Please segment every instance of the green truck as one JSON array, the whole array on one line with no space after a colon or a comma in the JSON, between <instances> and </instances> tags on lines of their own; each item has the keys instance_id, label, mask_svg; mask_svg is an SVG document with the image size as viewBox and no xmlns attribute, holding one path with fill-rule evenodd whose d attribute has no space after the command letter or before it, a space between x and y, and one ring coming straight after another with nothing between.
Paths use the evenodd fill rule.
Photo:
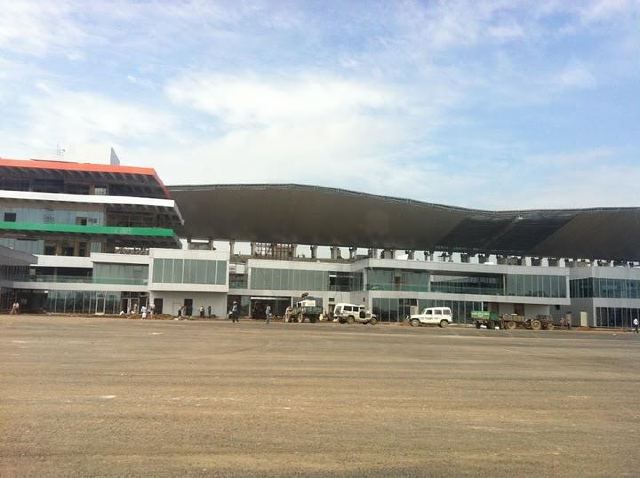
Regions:
<instances>
[{"instance_id":1,"label":"green truck","mask_svg":"<svg viewBox=\"0 0 640 478\"><path fill-rule=\"evenodd\" d=\"M285 322L296 322L301 323L307 320L312 323L317 322L323 311L322 302L322 298L312 297L304 293L300 300L291 308L285 314Z\"/></svg>"},{"instance_id":2,"label":"green truck","mask_svg":"<svg viewBox=\"0 0 640 478\"><path fill-rule=\"evenodd\" d=\"M553 319L545 315L538 315L535 317L527 317L515 314L504 314L500 317L497 312L481 311L471 311L471 318L478 330L483 324L489 329L495 329L495 327L511 330L519 327L534 330L552 330L554 327Z\"/></svg>"}]
</instances>

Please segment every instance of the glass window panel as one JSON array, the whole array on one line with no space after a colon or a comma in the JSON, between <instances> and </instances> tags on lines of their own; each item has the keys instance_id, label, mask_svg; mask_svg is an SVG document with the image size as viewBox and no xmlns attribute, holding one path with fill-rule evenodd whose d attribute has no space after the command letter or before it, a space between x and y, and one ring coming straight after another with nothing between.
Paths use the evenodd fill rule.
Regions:
<instances>
[{"instance_id":1,"label":"glass window panel","mask_svg":"<svg viewBox=\"0 0 640 478\"><path fill-rule=\"evenodd\" d=\"M218 261L205 261L206 272L206 276L205 280L207 284L215 284L216 282L216 265Z\"/></svg>"},{"instance_id":2,"label":"glass window panel","mask_svg":"<svg viewBox=\"0 0 640 478\"><path fill-rule=\"evenodd\" d=\"M292 271L290 270L282 270L281 282L281 286L283 290L293 290Z\"/></svg>"},{"instance_id":3,"label":"glass window panel","mask_svg":"<svg viewBox=\"0 0 640 478\"><path fill-rule=\"evenodd\" d=\"M558 289L558 293L557 297L566 297L567 295L567 281L566 277L559 277L558 280L558 285L559 285Z\"/></svg>"},{"instance_id":4,"label":"glass window panel","mask_svg":"<svg viewBox=\"0 0 640 478\"><path fill-rule=\"evenodd\" d=\"M282 281L281 279L282 275L282 271L279 269L272 269L271 280L271 284L269 288L273 290L280 290Z\"/></svg>"},{"instance_id":5,"label":"glass window panel","mask_svg":"<svg viewBox=\"0 0 640 478\"><path fill-rule=\"evenodd\" d=\"M207 267L209 263L215 261L197 260L196 263L196 283L201 284L207 284Z\"/></svg>"},{"instance_id":6,"label":"glass window panel","mask_svg":"<svg viewBox=\"0 0 640 478\"><path fill-rule=\"evenodd\" d=\"M293 270L292 273L292 290L300 290L301 288L301 271L299 270Z\"/></svg>"},{"instance_id":7,"label":"glass window panel","mask_svg":"<svg viewBox=\"0 0 640 478\"><path fill-rule=\"evenodd\" d=\"M184 264L182 259L173 259L173 271L171 279L171 283L176 283L178 284L183 283L183 264Z\"/></svg>"},{"instance_id":8,"label":"glass window panel","mask_svg":"<svg viewBox=\"0 0 640 478\"><path fill-rule=\"evenodd\" d=\"M216 278L215 283L219 285L223 285L227 283L227 262L225 261L215 261L217 262L216 269Z\"/></svg>"}]
</instances>

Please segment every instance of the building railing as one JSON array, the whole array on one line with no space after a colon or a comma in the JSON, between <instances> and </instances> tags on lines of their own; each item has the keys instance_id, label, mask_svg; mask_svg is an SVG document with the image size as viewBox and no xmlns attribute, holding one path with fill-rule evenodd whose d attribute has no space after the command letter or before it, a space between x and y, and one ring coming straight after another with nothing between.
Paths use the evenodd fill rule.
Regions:
<instances>
[{"instance_id":1,"label":"building railing","mask_svg":"<svg viewBox=\"0 0 640 478\"><path fill-rule=\"evenodd\" d=\"M375 290L384 291L398 291L421 292L429 292L429 286L424 284L417 285L403 284L374 284L370 283L366 285L366 290L377 291Z\"/></svg>"},{"instance_id":2,"label":"building railing","mask_svg":"<svg viewBox=\"0 0 640 478\"><path fill-rule=\"evenodd\" d=\"M132 285L148 285L148 279L144 278L115 278L83 276L55 275L26 275L24 276L16 277L9 279L18 282L40 282L63 283L103 284Z\"/></svg>"}]
</instances>

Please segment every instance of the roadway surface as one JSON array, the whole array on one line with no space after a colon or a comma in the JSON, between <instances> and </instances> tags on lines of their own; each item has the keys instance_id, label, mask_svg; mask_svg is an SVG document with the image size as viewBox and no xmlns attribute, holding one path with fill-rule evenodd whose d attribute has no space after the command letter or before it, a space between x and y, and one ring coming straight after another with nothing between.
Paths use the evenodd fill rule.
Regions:
<instances>
[{"instance_id":1,"label":"roadway surface","mask_svg":"<svg viewBox=\"0 0 640 478\"><path fill-rule=\"evenodd\" d=\"M495 331L450 327L446 329L364 325L202 322L20 316L0 316L0 476L114 476L376 476L637 476L640 468L640 337L629 332Z\"/></svg>"}]
</instances>

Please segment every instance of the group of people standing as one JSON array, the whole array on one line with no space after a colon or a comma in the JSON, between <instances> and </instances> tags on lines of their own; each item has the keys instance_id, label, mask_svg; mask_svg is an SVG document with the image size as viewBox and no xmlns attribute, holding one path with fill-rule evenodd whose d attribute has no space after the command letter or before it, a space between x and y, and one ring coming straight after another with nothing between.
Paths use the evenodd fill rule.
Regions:
<instances>
[{"instance_id":1,"label":"group of people standing","mask_svg":"<svg viewBox=\"0 0 640 478\"><path fill-rule=\"evenodd\" d=\"M10 315L16 315L20 313L20 304L17 300L13 302L10 311Z\"/></svg>"}]
</instances>

